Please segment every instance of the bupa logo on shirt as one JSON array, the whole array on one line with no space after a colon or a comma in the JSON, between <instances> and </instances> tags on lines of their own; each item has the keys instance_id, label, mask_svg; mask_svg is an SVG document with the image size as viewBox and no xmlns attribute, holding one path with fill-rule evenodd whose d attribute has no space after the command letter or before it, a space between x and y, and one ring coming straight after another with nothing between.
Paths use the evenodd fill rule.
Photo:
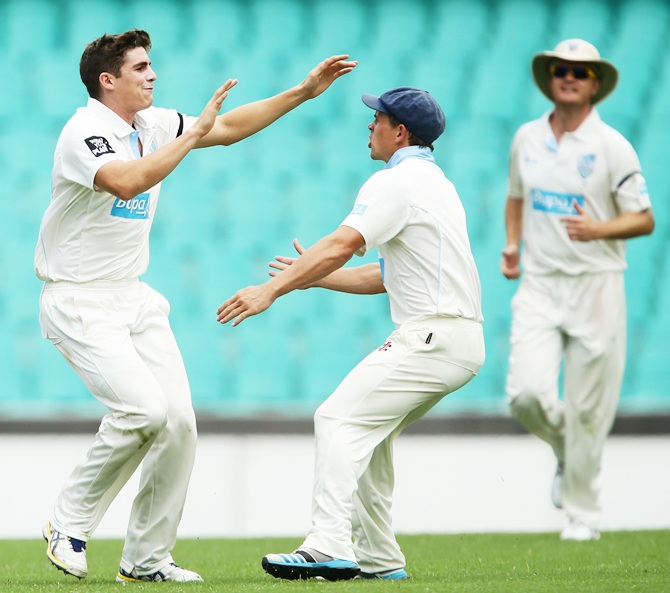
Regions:
<instances>
[{"instance_id":1,"label":"bupa logo on shirt","mask_svg":"<svg viewBox=\"0 0 670 593\"><path fill-rule=\"evenodd\" d=\"M102 137L93 136L85 139L85 141L94 156L97 157L107 154L115 153L115 152L106 138Z\"/></svg>"},{"instance_id":2,"label":"bupa logo on shirt","mask_svg":"<svg viewBox=\"0 0 670 593\"><path fill-rule=\"evenodd\" d=\"M563 215L577 215L578 213L574 207L574 202L577 202L580 206L584 207L584 196L577 194L566 194L541 190L533 188L531 191L532 206L534 210Z\"/></svg>"},{"instance_id":3,"label":"bupa logo on shirt","mask_svg":"<svg viewBox=\"0 0 670 593\"><path fill-rule=\"evenodd\" d=\"M112 216L130 219L148 219L149 217L150 193L143 193L129 200L116 199L110 213Z\"/></svg>"}]
</instances>

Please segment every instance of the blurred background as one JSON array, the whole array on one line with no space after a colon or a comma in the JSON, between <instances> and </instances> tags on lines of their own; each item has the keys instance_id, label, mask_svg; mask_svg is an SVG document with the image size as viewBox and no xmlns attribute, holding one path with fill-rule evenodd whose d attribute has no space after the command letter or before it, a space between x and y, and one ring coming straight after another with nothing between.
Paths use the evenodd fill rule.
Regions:
<instances>
[{"instance_id":1,"label":"blurred background","mask_svg":"<svg viewBox=\"0 0 670 593\"><path fill-rule=\"evenodd\" d=\"M238 289L267 279L267 263L277 254L291 254L294 236L307 246L336 228L350 210L360 185L384 164L369 159L367 126L374 114L359 101L362 93L379 94L395 86L416 86L434 93L447 115L447 131L436 143L435 159L455 184L467 210L471 242L481 276L488 359L478 378L430 412L436 423L448 418L508 418L503 385L507 368L510 299L517 285L499 274L509 145L518 126L551 108L531 80L530 61L534 52L552 49L562 38L581 37L590 41L621 70L618 90L599 107L600 115L629 139L640 156L658 223L654 235L628 242L629 353L619 417L665 420L670 410L669 330L670 174L667 153L670 129L670 4L665 0L109 0L0 0L0 191L6 207L0 221L0 418L4 428L23 421L97 420L104 412L49 342L42 338L37 317L41 283L33 275L33 253L42 214L49 202L53 150L61 128L87 97L77 69L85 44L105 33L118 33L133 27L147 29L153 38L152 65L158 75L154 104L197 116L214 91L228 77L240 78L222 110L266 97L300 82L312 67L331 54L348 53L360 66L320 97L304 105L264 131L237 145L193 152L165 182L151 238L151 263L144 279L166 296L172 304L171 320L189 372L195 406L203 426L210 420L248 421L269 418L310 419L315 408L362 357L385 341L392 328L386 295L363 297L312 290L284 296L265 314L234 328L215 323L215 308Z\"/></svg>"}]
</instances>

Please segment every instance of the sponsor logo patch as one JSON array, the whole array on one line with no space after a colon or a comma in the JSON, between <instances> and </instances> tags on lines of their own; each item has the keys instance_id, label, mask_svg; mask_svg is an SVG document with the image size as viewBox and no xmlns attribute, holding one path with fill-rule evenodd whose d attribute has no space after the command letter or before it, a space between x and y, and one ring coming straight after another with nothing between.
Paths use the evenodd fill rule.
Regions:
<instances>
[{"instance_id":1,"label":"sponsor logo patch","mask_svg":"<svg viewBox=\"0 0 670 593\"><path fill-rule=\"evenodd\" d=\"M355 204L351 212L351 215L363 215L367 209L368 207L367 205L363 204Z\"/></svg>"},{"instance_id":2,"label":"sponsor logo patch","mask_svg":"<svg viewBox=\"0 0 670 593\"><path fill-rule=\"evenodd\" d=\"M574 207L574 202L577 202L580 206L584 207L584 196L579 194L566 194L535 189L531 189L532 209L550 213L564 215L577 215L578 213Z\"/></svg>"},{"instance_id":3,"label":"sponsor logo patch","mask_svg":"<svg viewBox=\"0 0 670 593\"><path fill-rule=\"evenodd\" d=\"M96 157L107 154L115 153L115 152L106 138L102 137L92 136L93 137L86 138L85 141L91 152Z\"/></svg>"},{"instance_id":4,"label":"sponsor logo patch","mask_svg":"<svg viewBox=\"0 0 670 593\"><path fill-rule=\"evenodd\" d=\"M110 213L112 216L130 219L148 219L149 217L150 193L143 193L129 200L116 199Z\"/></svg>"}]
</instances>

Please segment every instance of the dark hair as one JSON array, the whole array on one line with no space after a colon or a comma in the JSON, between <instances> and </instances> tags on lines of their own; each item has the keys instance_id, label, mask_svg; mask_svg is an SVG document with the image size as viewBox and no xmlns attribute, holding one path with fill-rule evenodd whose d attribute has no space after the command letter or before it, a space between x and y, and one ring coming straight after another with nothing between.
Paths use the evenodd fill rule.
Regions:
<instances>
[{"instance_id":1,"label":"dark hair","mask_svg":"<svg viewBox=\"0 0 670 593\"><path fill-rule=\"evenodd\" d=\"M408 130L408 141L410 146L421 146L428 147L432 151L434 151L434 147L433 144L425 142L425 141L419 138L410 131L404 123L400 121L391 114L387 114L391 124L393 127L397 127L401 124L405 125Z\"/></svg>"},{"instance_id":2,"label":"dark hair","mask_svg":"<svg viewBox=\"0 0 670 593\"><path fill-rule=\"evenodd\" d=\"M151 40L149 34L142 30L134 29L123 33L114 35L106 34L88 44L83 53L80 62L80 77L87 89L89 96L96 99L100 97L101 91L99 81L100 73L107 72L117 77L121 76L121 67L124 61L126 53L133 48L142 47L148 52L151 47Z\"/></svg>"}]
</instances>

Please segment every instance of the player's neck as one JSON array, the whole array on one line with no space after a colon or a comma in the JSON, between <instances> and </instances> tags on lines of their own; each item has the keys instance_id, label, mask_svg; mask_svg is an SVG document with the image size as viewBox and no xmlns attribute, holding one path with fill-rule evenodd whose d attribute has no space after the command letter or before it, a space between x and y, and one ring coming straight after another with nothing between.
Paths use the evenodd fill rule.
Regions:
<instances>
[{"instance_id":1,"label":"player's neck","mask_svg":"<svg viewBox=\"0 0 670 593\"><path fill-rule=\"evenodd\" d=\"M558 142L565 132L574 132L583 123L590 113L592 108L591 104L577 104L573 105L557 104L555 109L550 118L550 125L555 136Z\"/></svg>"}]
</instances>

